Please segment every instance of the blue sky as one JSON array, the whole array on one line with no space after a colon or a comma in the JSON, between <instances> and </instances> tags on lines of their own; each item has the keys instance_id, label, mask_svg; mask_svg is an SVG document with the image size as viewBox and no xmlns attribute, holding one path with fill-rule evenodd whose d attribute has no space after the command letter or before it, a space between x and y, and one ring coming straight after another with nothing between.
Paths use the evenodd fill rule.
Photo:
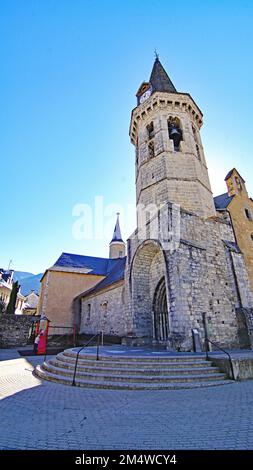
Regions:
<instances>
[{"instance_id":1,"label":"blue sky","mask_svg":"<svg viewBox=\"0 0 253 470\"><path fill-rule=\"evenodd\" d=\"M136 105L135 94L141 82L149 78L154 59L154 48L158 50L161 61L178 90L190 93L204 113L202 136L214 195L225 192L224 176L234 165L246 180L249 193L253 196L252 167L252 124L253 97L252 90L253 62L252 46L253 42L253 1L210 1L130 0L126 1L56 0L0 0L0 50L1 62L0 85L0 136L1 170L0 267L7 267L11 258L15 269L39 273L54 263L62 251L99 256L108 256L108 239L78 240L72 236L72 226L76 219L72 214L74 205L84 203L94 206L95 196L104 196L104 205L116 203L124 207L135 202L134 163L134 149L129 141L128 133L131 109ZM122 221L124 238L134 229L134 216ZM104 216L108 232L113 231L114 217Z\"/></svg>"}]
</instances>

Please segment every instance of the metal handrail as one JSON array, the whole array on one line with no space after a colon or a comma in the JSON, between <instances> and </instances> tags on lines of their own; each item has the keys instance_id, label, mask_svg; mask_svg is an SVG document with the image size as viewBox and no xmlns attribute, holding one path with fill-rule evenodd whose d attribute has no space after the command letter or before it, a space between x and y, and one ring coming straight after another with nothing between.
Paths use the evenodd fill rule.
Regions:
<instances>
[{"instance_id":1,"label":"metal handrail","mask_svg":"<svg viewBox=\"0 0 253 470\"><path fill-rule=\"evenodd\" d=\"M46 345L44 357L44 361L45 363L48 353L48 340L50 336L54 336L53 335L49 335L49 330L52 331L52 329L56 329L58 328L65 329L69 329L73 330L73 345L75 348L76 344L76 327L75 325L72 327L61 326L57 325L52 325L54 326L49 325L47 338L46 341ZM58 335L60 338L66 335Z\"/></svg>"},{"instance_id":2,"label":"metal handrail","mask_svg":"<svg viewBox=\"0 0 253 470\"><path fill-rule=\"evenodd\" d=\"M79 355L83 349L89 345L96 337L98 338L97 345L97 350L96 359L98 362L99 358L99 348L100 344L101 332L100 332L93 336L92 336L88 342L78 350L76 358L74 373L73 377L72 386L75 386L76 384L75 380L76 376L77 367L78 363Z\"/></svg>"},{"instance_id":3,"label":"metal handrail","mask_svg":"<svg viewBox=\"0 0 253 470\"><path fill-rule=\"evenodd\" d=\"M233 365L232 358L230 354L230 353L223 349L216 343L215 343L212 341L207 337L205 338L206 342L206 358L209 359L208 352L208 342L212 344L227 355L229 357L229 361L231 370L232 378L233 380L237 380L235 378Z\"/></svg>"}]
</instances>

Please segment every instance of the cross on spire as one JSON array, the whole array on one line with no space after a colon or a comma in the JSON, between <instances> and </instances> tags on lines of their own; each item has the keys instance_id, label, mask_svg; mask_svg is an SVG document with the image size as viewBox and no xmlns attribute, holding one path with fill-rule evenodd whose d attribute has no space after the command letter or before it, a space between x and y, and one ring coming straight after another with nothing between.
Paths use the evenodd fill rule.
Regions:
<instances>
[{"instance_id":1,"label":"cross on spire","mask_svg":"<svg viewBox=\"0 0 253 470\"><path fill-rule=\"evenodd\" d=\"M159 59L159 55L156 48L155 49L154 51L155 59Z\"/></svg>"}]
</instances>

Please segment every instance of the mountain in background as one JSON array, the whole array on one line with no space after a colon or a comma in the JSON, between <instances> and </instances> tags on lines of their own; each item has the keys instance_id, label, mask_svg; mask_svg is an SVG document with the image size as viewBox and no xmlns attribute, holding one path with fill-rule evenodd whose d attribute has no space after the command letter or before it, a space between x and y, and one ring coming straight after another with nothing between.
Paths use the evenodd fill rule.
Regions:
<instances>
[{"instance_id":1,"label":"mountain in background","mask_svg":"<svg viewBox=\"0 0 253 470\"><path fill-rule=\"evenodd\" d=\"M29 277L34 276L34 274L29 272L15 271L14 272L14 277L13 275L14 281L20 281L24 279Z\"/></svg>"},{"instance_id":2,"label":"mountain in background","mask_svg":"<svg viewBox=\"0 0 253 470\"><path fill-rule=\"evenodd\" d=\"M19 271L14 271L14 281L18 281L21 286L21 293L25 296L29 294L31 290L34 290L38 295L40 291L40 279L42 278L43 274L44 273L40 273L36 275L32 273Z\"/></svg>"}]
</instances>

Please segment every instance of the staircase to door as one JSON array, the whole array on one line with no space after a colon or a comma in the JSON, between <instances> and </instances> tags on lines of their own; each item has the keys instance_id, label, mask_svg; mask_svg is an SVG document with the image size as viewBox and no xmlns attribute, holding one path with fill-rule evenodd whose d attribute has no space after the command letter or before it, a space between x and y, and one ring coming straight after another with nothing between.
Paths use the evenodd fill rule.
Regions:
<instances>
[{"instance_id":1,"label":"staircase to door","mask_svg":"<svg viewBox=\"0 0 253 470\"><path fill-rule=\"evenodd\" d=\"M83 351L79 356L76 372L75 385L80 387L104 389L133 390L166 390L192 388L207 387L228 384L233 382L227 379L224 373L221 373L218 368L213 366L211 362L206 360L204 356L178 354L165 356L157 352L157 355L147 356L130 355L110 354L110 352L106 354L100 353L99 360L96 360L96 353L88 352ZM68 349L40 365L35 368L35 374L42 379L68 385L72 385L77 353L78 349Z\"/></svg>"}]
</instances>

